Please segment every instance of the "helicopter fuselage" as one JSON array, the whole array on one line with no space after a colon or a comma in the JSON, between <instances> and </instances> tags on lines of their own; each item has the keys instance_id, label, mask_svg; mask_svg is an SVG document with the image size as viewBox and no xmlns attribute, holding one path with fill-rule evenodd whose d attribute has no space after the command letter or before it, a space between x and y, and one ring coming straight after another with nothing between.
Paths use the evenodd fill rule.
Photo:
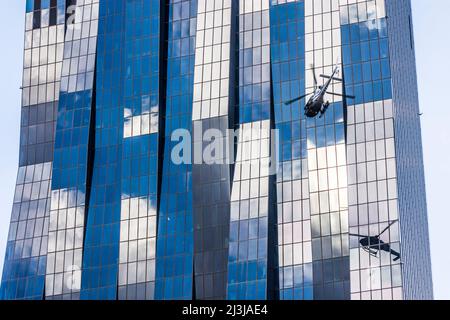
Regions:
<instances>
[{"instance_id":1,"label":"helicopter fuselage","mask_svg":"<svg viewBox=\"0 0 450 320\"><path fill-rule=\"evenodd\" d=\"M324 97L325 91L322 90L322 88L317 88L313 95L310 98L305 106L305 115L308 117L314 117L321 112L323 113L324 109Z\"/></svg>"},{"instance_id":2,"label":"helicopter fuselage","mask_svg":"<svg viewBox=\"0 0 450 320\"><path fill-rule=\"evenodd\" d=\"M314 65L310 65L312 66L314 85L314 92L310 93L303 94L293 99L289 100L284 103L286 105L290 105L307 97L310 96L306 103L304 107L304 112L305 116L309 118L315 118L319 113L321 118L325 113L331 102L325 100L325 94L328 94L345 98L355 99L355 97L339 93L327 91L332 81L336 81L343 82L343 80L336 77L339 73L339 65L337 64L331 76L321 74L320 77L328 79L324 84L319 86L317 80L314 70Z\"/></svg>"},{"instance_id":3,"label":"helicopter fuselage","mask_svg":"<svg viewBox=\"0 0 450 320\"><path fill-rule=\"evenodd\" d=\"M359 234L351 233L348 235L360 238L359 239L359 243L363 250L367 252L372 256L377 257L380 251L384 251L389 253L394 257L393 261L398 261L401 257L399 252L393 249L389 243L387 243L380 239L380 236L390 228L396 221L393 221L376 236L367 236Z\"/></svg>"},{"instance_id":4,"label":"helicopter fuselage","mask_svg":"<svg viewBox=\"0 0 450 320\"><path fill-rule=\"evenodd\" d=\"M383 245L384 243L379 237L373 236L369 237L365 237L360 240L361 247L362 246L367 247L372 246L376 246Z\"/></svg>"},{"instance_id":5,"label":"helicopter fuselage","mask_svg":"<svg viewBox=\"0 0 450 320\"><path fill-rule=\"evenodd\" d=\"M391 248L390 244L386 243L383 241L377 236L371 236L369 237L365 237L363 238L359 241L361 246L366 248L370 251L374 252L379 251L384 251L389 253L395 256L394 262L400 258L400 254L396 251ZM372 250L377 250L375 251Z\"/></svg>"},{"instance_id":6,"label":"helicopter fuselage","mask_svg":"<svg viewBox=\"0 0 450 320\"><path fill-rule=\"evenodd\" d=\"M313 94L310 98L305 106L305 115L308 117L316 117L319 112L323 116L329 105L329 101L325 102L324 96L327 92L328 88L335 77L339 73L339 69L337 65L331 76L325 83L324 85L316 87L316 88Z\"/></svg>"}]
</instances>

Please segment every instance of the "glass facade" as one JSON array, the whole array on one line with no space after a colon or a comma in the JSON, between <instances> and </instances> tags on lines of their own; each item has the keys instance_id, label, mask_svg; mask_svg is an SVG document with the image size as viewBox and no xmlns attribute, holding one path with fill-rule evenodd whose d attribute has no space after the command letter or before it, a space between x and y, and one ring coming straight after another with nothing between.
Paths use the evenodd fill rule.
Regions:
<instances>
[{"instance_id":1,"label":"glass facade","mask_svg":"<svg viewBox=\"0 0 450 320\"><path fill-rule=\"evenodd\" d=\"M192 164L194 237L194 269L195 297L199 299L225 299L227 290L227 278L230 197L230 167L226 164L229 159L224 150L226 144L227 130L233 122L234 88L229 86L233 78L232 53L234 49L231 35L235 30L236 26L233 18L237 9L237 1L199 1L197 15L193 108L192 118L193 132L192 147L204 149L212 141L218 145L214 150L210 148L208 154L216 159L201 159Z\"/></svg>"},{"instance_id":2,"label":"glass facade","mask_svg":"<svg viewBox=\"0 0 450 320\"><path fill-rule=\"evenodd\" d=\"M26 0L21 133L19 165L0 292L0 299L174 300L183 299L377 300L424 299L433 298L416 74L410 0ZM303 110L309 95L287 106L286 102L309 93L323 84L337 65L342 72L331 83L324 100L330 103L324 117L307 118Z\"/></svg>"},{"instance_id":3,"label":"glass facade","mask_svg":"<svg viewBox=\"0 0 450 320\"><path fill-rule=\"evenodd\" d=\"M6 250L0 297L4 299L43 299L44 293L47 260L51 195L53 156L56 122L58 112L61 72L64 53L66 1L48 1L44 3L28 0L26 6L22 93L19 166L11 216L11 220Z\"/></svg>"},{"instance_id":4,"label":"glass facade","mask_svg":"<svg viewBox=\"0 0 450 320\"><path fill-rule=\"evenodd\" d=\"M80 267L83 260L84 235L88 196L88 185L89 147L90 141L93 137L90 133L90 127L94 89L94 78L97 40L98 12L98 1L89 1L76 7L74 21L66 26L64 46L64 54L61 74L60 95L56 125L55 136L53 170L52 176L57 178L52 180L48 246L45 294L47 299L59 298L76 299L79 295L81 276Z\"/></svg>"},{"instance_id":5,"label":"glass facade","mask_svg":"<svg viewBox=\"0 0 450 320\"><path fill-rule=\"evenodd\" d=\"M327 98L330 103L328 110L322 118L308 118L306 122L308 169L310 200L313 276L313 299L349 299L349 282L348 217L346 165L345 146L346 148L344 110L346 106L341 97L329 95ZM313 79L321 74L331 74L334 64L341 64L341 33L339 19L339 3L335 1L305 1L305 62L307 73L305 86L307 92L313 90L314 83ZM335 81L330 89L331 92L342 93L342 84ZM318 79L320 85L324 80Z\"/></svg>"},{"instance_id":6,"label":"glass facade","mask_svg":"<svg viewBox=\"0 0 450 320\"><path fill-rule=\"evenodd\" d=\"M353 101L348 101L347 126L348 183L349 191L349 224L350 232L358 234L378 234L392 221L398 220L398 214L396 161L394 141L394 123L392 107L391 78L386 14L384 5L381 1L340 6L341 18L344 73L346 80L346 92L352 92L357 98ZM398 299L402 297L400 261L386 252L382 252L377 258L359 250L358 238L352 237L350 243L351 294L353 299ZM395 251L400 251L400 241L399 226L395 223L383 237L383 241L388 242Z\"/></svg>"},{"instance_id":7,"label":"glass facade","mask_svg":"<svg viewBox=\"0 0 450 320\"><path fill-rule=\"evenodd\" d=\"M95 102L91 108L91 127L89 148L94 151L95 156L90 161L90 189L86 201L88 208L87 212L83 252L81 286L80 299L112 299L116 297L116 283L118 248L120 205L120 149L122 144L119 139L122 127L119 108L122 104L120 92L122 86L119 81L111 81L114 74L121 78L121 48L123 12L119 1L101 2L97 7L96 12L99 25L97 58ZM118 63L107 63L108 58ZM111 21L111 24L105 24L106 20ZM117 26L112 29L111 25Z\"/></svg>"},{"instance_id":8,"label":"glass facade","mask_svg":"<svg viewBox=\"0 0 450 320\"><path fill-rule=\"evenodd\" d=\"M276 177L277 211L279 298L284 300L309 300L313 298L312 281L312 259L311 224L309 198L306 128L306 120L302 110L303 101L295 103L289 108L285 107L284 102L305 93L305 9L303 1L283 3L272 3L270 10L272 84L273 89L275 128L279 130L280 138L279 150L280 160Z\"/></svg>"},{"instance_id":9,"label":"glass facade","mask_svg":"<svg viewBox=\"0 0 450 320\"><path fill-rule=\"evenodd\" d=\"M158 1L129 1L124 4L124 31L123 40L122 73L123 79L122 86L122 107L119 111L120 122L123 121L121 184L118 189L121 194L120 229L119 288L118 299L153 299L155 288L155 257L157 223L156 219L158 192L158 167L160 94L159 84L160 70L160 43L161 39L160 22L161 7Z\"/></svg>"},{"instance_id":10,"label":"glass facade","mask_svg":"<svg viewBox=\"0 0 450 320\"><path fill-rule=\"evenodd\" d=\"M236 106L238 117L238 131L236 161L232 183L230 213L230 229L228 267L228 282L227 299L266 299L268 295L268 257L269 215L275 213L269 207L271 177L269 177L271 113L270 64L270 41L269 0L250 2L239 2L239 29L237 33L239 65L238 64L239 79L237 83L238 89L238 102Z\"/></svg>"},{"instance_id":11,"label":"glass facade","mask_svg":"<svg viewBox=\"0 0 450 320\"><path fill-rule=\"evenodd\" d=\"M171 158L172 150L177 143L171 139L172 132L180 128L191 132L192 122L193 81L195 58L195 46L197 19L197 0L169 0L166 5L168 15L166 23L168 31L167 38L168 44L166 61L167 67L165 78L166 93L165 108L165 140L163 152L164 156L161 175L161 189L157 233L155 299L171 300L176 299L192 299L194 290L193 281L194 237L192 191L192 165L188 163L177 165L171 161L165 161Z\"/></svg>"}]
</instances>

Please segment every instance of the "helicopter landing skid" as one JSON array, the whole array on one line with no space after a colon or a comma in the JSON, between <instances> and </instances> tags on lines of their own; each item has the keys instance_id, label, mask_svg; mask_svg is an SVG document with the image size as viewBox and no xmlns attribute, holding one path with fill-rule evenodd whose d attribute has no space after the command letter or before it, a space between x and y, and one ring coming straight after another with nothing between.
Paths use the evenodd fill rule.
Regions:
<instances>
[{"instance_id":1,"label":"helicopter landing skid","mask_svg":"<svg viewBox=\"0 0 450 320\"><path fill-rule=\"evenodd\" d=\"M325 113L327 110L329 106L329 102L328 102L324 104L323 105L320 111L320 115L319 118L322 118Z\"/></svg>"},{"instance_id":2,"label":"helicopter landing skid","mask_svg":"<svg viewBox=\"0 0 450 320\"><path fill-rule=\"evenodd\" d=\"M367 252L372 256L374 257L378 257L378 251L376 251L367 247L362 247L363 250Z\"/></svg>"}]
</instances>

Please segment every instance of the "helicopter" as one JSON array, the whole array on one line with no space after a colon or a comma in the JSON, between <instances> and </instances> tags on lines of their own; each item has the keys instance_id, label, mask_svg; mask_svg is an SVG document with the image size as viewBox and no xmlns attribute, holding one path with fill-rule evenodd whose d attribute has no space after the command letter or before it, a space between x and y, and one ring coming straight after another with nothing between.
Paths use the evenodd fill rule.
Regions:
<instances>
[{"instance_id":1,"label":"helicopter","mask_svg":"<svg viewBox=\"0 0 450 320\"><path fill-rule=\"evenodd\" d=\"M313 73L314 85L314 92L305 94L296 98L285 102L285 105L289 105L302 99L312 94L304 108L305 112L305 116L312 118L316 117L320 113L319 119L324 115L330 104L330 101L325 101L324 97L327 93L331 95L338 96L345 98L355 99L355 97L348 95L335 93L327 91L329 87L333 80L343 82L343 80L337 77L339 73L339 66L337 63L331 76L321 74L320 77L328 79L324 85L318 85L315 69L314 65L310 65Z\"/></svg>"},{"instance_id":2,"label":"helicopter","mask_svg":"<svg viewBox=\"0 0 450 320\"><path fill-rule=\"evenodd\" d=\"M380 239L380 236L390 228L393 224L398 221L393 221L384 229L378 235L374 236L355 234L350 233L349 235L360 238L359 242L364 251L368 252L371 256L377 257L380 251L384 251L389 253L395 257L392 261L396 261L400 259L400 253L392 249L391 246Z\"/></svg>"}]
</instances>

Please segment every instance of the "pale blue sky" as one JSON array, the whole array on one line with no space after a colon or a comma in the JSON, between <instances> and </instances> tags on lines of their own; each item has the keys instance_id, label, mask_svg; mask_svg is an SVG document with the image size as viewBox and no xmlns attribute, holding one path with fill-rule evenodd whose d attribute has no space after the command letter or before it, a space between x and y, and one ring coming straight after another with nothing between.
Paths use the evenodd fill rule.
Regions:
<instances>
[{"instance_id":1,"label":"pale blue sky","mask_svg":"<svg viewBox=\"0 0 450 320\"><path fill-rule=\"evenodd\" d=\"M450 299L450 251L447 246L450 229L449 195L450 167L450 109L446 101L450 71L450 43L448 22L450 9L450 0L412 0L419 83L420 106L424 113L422 120L422 130L424 146L426 180L430 228L435 298L440 299ZM0 271L2 268L18 162L20 111L20 93L22 66L23 34L25 0L0 0L0 37L2 48L0 63L0 84L2 123L0 130L1 155L0 160Z\"/></svg>"}]
</instances>

